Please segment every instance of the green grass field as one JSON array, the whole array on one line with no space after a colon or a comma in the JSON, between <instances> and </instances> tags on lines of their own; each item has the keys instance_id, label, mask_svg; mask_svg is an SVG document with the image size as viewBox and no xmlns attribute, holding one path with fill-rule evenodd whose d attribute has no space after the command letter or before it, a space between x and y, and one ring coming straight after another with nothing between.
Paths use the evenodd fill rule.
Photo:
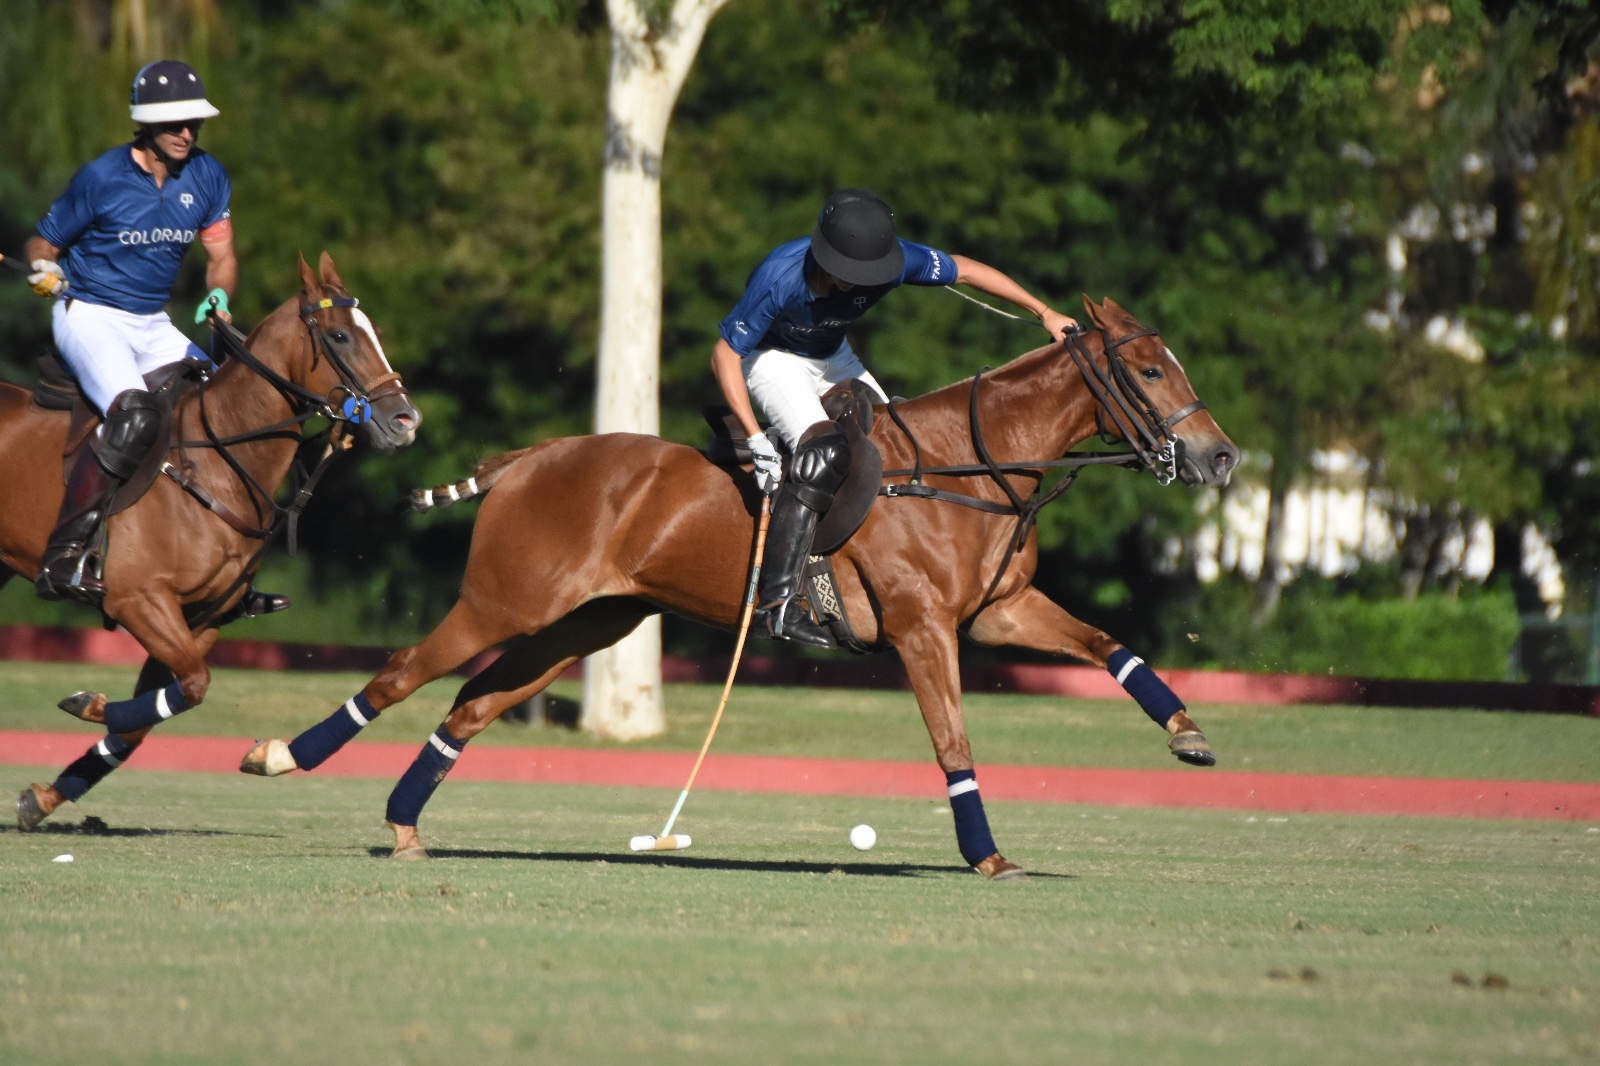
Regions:
<instances>
[{"instance_id":1,"label":"green grass field","mask_svg":"<svg viewBox=\"0 0 1600 1066\"><path fill-rule=\"evenodd\" d=\"M656 830L673 792L447 781L424 817L424 838L439 857L421 865L385 862L380 816L391 782L293 777L277 780L122 771L35 835L0 834L0 1062L63 1062L780 1062L1389 1063L1600 1061L1600 924L1594 920L1600 837L1588 823L1492 822L989 804L1001 847L1035 874L1027 884L991 885L960 867L946 808L924 802L700 793L684 815L692 851L641 858L625 851L629 835ZM1445 712L1198 707L1227 767L1595 780L1594 720ZM909 695L744 689L738 692L719 750L927 759L927 742ZM989 697L969 701L974 742L982 761L1168 767L1159 733L1129 704ZM165 727L173 731L286 735L330 710L364 678L219 672L209 704ZM0 669L0 728L73 728L52 702L85 683L126 690L131 672L8 663ZM380 719L370 737L419 742L448 705L449 684ZM672 687L673 731L655 747L696 746L715 692ZM483 742L588 744L565 731L495 725ZM865 855L848 848L846 830L860 821L877 827L881 844ZM56 768L4 767L10 789ZM107 823L99 833L71 832L89 816Z\"/></svg>"}]
</instances>

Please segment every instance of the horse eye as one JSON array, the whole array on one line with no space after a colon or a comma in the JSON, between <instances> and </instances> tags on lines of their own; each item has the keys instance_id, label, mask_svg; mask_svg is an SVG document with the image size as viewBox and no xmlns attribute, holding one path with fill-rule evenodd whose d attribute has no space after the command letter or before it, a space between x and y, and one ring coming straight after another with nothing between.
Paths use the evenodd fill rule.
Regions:
<instances>
[{"instance_id":1,"label":"horse eye","mask_svg":"<svg viewBox=\"0 0 1600 1066\"><path fill-rule=\"evenodd\" d=\"M1162 379L1163 375L1160 369L1152 367L1142 371L1142 376L1149 381L1157 381Z\"/></svg>"},{"instance_id":2,"label":"horse eye","mask_svg":"<svg viewBox=\"0 0 1600 1066\"><path fill-rule=\"evenodd\" d=\"M346 344L349 340L349 334L342 330L335 329L328 333L329 339L340 344Z\"/></svg>"}]
</instances>

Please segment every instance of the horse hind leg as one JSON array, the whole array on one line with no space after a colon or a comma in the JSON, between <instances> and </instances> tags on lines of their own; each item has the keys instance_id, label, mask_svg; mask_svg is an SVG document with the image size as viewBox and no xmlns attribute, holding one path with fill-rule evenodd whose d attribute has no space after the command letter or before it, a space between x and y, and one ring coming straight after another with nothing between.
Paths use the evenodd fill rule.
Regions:
<instances>
[{"instance_id":1,"label":"horse hind leg","mask_svg":"<svg viewBox=\"0 0 1600 1066\"><path fill-rule=\"evenodd\" d=\"M416 829L423 809L458 760L467 743L505 711L542 691L572 664L587 655L616 643L657 610L653 606L633 598L607 598L586 603L558 622L537 633L516 638L493 664L463 685L449 714L393 789L386 808L385 823L395 835L395 845L390 857L403 860L427 858Z\"/></svg>"},{"instance_id":2,"label":"horse hind leg","mask_svg":"<svg viewBox=\"0 0 1600 1066\"><path fill-rule=\"evenodd\" d=\"M504 612L476 610L464 596L431 633L416 645L394 652L382 670L366 685L331 714L287 742L276 738L258 741L242 759L240 772L272 778L297 770L314 770L352 740L384 711L407 698L420 687L445 675L482 651L516 635L517 631Z\"/></svg>"},{"instance_id":3,"label":"horse hind leg","mask_svg":"<svg viewBox=\"0 0 1600 1066\"><path fill-rule=\"evenodd\" d=\"M1207 739L1189 715L1181 699L1144 662L1104 632L1078 620L1030 585L1019 593L991 605L975 618L969 633L978 642L991 645L1011 645L1086 660L1106 669L1153 720L1168 732L1168 748L1181 762L1210 767L1217 761Z\"/></svg>"},{"instance_id":4,"label":"horse hind leg","mask_svg":"<svg viewBox=\"0 0 1600 1066\"><path fill-rule=\"evenodd\" d=\"M63 770L51 784L34 783L22 791L16 803L18 832L30 832L65 802L75 802L131 757L149 731L147 727L126 733L109 733ZM168 667L151 656L145 662L134 689L135 697L163 688L176 679Z\"/></svg>"}]
</instances>

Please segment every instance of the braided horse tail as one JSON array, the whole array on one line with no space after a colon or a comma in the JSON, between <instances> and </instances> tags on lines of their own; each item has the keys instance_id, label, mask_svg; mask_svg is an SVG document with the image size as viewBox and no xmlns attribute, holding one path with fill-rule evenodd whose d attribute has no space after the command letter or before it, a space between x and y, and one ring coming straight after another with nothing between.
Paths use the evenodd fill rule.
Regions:
<instances>
[{"instance_id":1,"label":"braided horse tail","mask_svg":"<svg viewBox=\"0 0 1600 1066\"><path fill-rule=\"evenodd\" d=\"M431 488L413 489L409 497L410 504L417 513L426 513L434 509L448 507L455 503L485 495L505 471L531 449L521 449L490 457L480 462L469 477L455 482Z\"/></svg>"}]
</instances>

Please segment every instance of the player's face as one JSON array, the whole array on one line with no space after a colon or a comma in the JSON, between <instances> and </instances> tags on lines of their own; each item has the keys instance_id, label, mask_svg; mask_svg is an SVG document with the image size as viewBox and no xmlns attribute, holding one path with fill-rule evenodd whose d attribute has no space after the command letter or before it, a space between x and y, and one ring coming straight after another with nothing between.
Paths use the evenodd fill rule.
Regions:
<instances>
[{"instance_id":1,"label":"player's face","mask_svg":"<svg viewBox=\"0 0 1600 1066\"><path fill-rule=\"evenodd\" d=\"M202 124L203 120L187 120L178 122L155 124L150 127L154 140L166 156L173 159L186 159L193 148Z\"/></svg>"}]
</instances>

